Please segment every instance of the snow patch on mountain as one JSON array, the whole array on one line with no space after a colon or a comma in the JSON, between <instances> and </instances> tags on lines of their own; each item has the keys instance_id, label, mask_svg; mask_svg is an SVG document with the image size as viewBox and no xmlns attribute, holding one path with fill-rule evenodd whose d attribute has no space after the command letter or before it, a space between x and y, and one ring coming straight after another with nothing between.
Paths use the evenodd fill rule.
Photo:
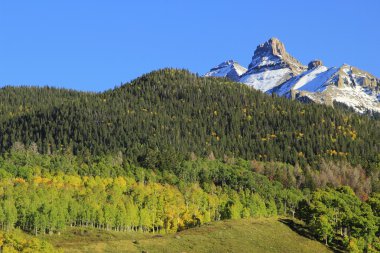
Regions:
<instances>
[{"instance_id":1,"label":"snow patch on mountain","mask_svg":"<svg viewBox=\"0 0 380 253\"><path fill-rule=\"evenodd\" d=\"M364 113L365 111L370 110L380 112L380 106L378 98L367 94L364 88L360 86L355 86L357 87L347 87L337 90L336 89L336 94L335 94L333 99L336 101L344 104L355 109L356 111L360 113ZM337 89L336 87L333 88Z\"/></svg>"},{"instance_id":2,"label":"snow patch on mountain","mask_svg":"<svg viewBox=\"0 0 380 253\"><path fill-rule=\"evenodd\" d=\"M254 52L251 62L248 67L248 70L232 60L225 62L210 70L205 76L214 76L227 77L234 81L244 83L256 89L269 94L273 93L290 98L306 102L313 102L333 105L335 101L341 103L353 108L356 112L363 113L369 111L380 112L380 79L366 72L345 64L340 67L335 67L329 68L323 65L322 60L314 60L309 63L307 67L303 65L296 59L286 52L285 47L282 42L275 38L271 38L266 42L258 46Z\"/></svg>"},{"instance_id":3,"label":"snow patch on mountain","mask_svg":"<svg viewBox=\"0 0 380 253\"><path fill-rule=\"evenodd\" d=\"M342 88L332 85L326 89L326 92L318 93L319 92L313 93L302 94L303 97L307 97L313 101L319 103L331 104L335 101L343 104L354 109L357 113L364 113L368 111L380 112L380 105L378 97L367 93L365 88L361 86L356 86L352 87L348 86Z\"/></svg>"},{"instance_id":4,"label":"snow patch on mountain","mask_svg":"<svg viewBox=\"0 0 380 253\"><path fill-rule=\"evenodd\" d=\"M227 60L229 61L224 62L213 68L203 76L210 77L227 77L234 81L239 81L240 76L244 74L247 70L247 69L243 67L236 62L232 60Z\"/></svg>"},{"instance_id":5,"label":"snow patch on mountain","mask_svg":"<svg viewBox=\"0 0 380 253\"><path fill-rule=\"evenodd\" d=\"M250 65L250 69L256 69L269 68L277 65L281 63L282 56L281 58L280 54L279 56L269 55L264 55L266 56L255 57L254 56Z\"/></svg>"},{"instance_id":6,"label":"snow patch on mountain","mask_svg":"<svg viewBox=\"0 0 380 253\"><path fill-rule=\"evenodd\" d=\"M276 89L269 91L275 93L281 96L285 96L290 97L291 90L305 91L314 92L321 92L325 90L328 82L332 77L338 70L338 68L332 68L328 69L327 67L323 66L319 66L315 68L307 71L297 76L292 78L281 85Z\"/></svg>"},{"instance_id":7,"label":"snow patch on mountain","mask_svg":"<svg viewBox=\"0 0 380 253\"><path fill-rule=\"evenodd\" d=\"M336 102L342 103L360 113L368 111L380 112L379 85L380 81L368 73L351 66L345 64L339 68L334 67L328 69L324 66L320 66L304 73L286 82L277 89L272 91L279 95L301 99L307 98L312 101L319 103L332 104Z\"/></svg>"},{"instance_id":8,"label":"snow patch on mountain","mask_svg":"<svg viewBox=\"0 0 380 253\"><path fill-rule=\"evenodd\" d=\"M244 83L254 88L263 92L265 92L271 89L287 80L291 75L291 70L287 68L281 68L283 69L271 70L267 70L262 72L243 75L240 79L240 82Z\"/></svg>"}]
</instances>

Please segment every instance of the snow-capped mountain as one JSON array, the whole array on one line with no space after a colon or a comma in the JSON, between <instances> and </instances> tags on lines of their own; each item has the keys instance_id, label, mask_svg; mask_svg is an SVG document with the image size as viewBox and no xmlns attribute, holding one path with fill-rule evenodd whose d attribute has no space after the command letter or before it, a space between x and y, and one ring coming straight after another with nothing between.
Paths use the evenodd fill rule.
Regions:
<instances>
[{"instance_id":1,"label":"snow-capped mountain","mask_svg":"<svg viewBox=\"0 0 380 253\"><path fill-rule=\"evenodd\" d=\"M317 60L311 61L307 67L303 65L296 59L286 52L284 45L277 38L273 38L258 46L255 51L247 71L234 71L233 61L227 61L231 64L222 64L208 72L205 76L223 76L228 77L232 80L244 83L254 88L270 94L273 93L293 99L310 102L323 103L333 105L335 101L344 104L360 113L368 111L380 112L380 80L372 75L366 72L345 64L340 67L333 67L329 68L323 65L321 60ZM229 72L233 73L228 76Z\"/></svg>"},{"instance_id":2,"label":"snow-capped mountain","mask_svg":"<svg viewBox=\"0 0 380 253\"><path fill-rule=\"evenodd\" d=\"M283 83L294 76L299 74L308 69L304 66L296 59L286 52L285 47L277 38L271 38L271 39L257 47L247 70L232 60L223 63L211 69L205 76L224 77L228 77L232 80L244 83L262 91L265 92Z\"/></svg>"},{"instance_id":3,"label":"snow-capped mountain","mask_svg":"<svg viewBox=\"0 0 380 253\"><path fill-rule=\"evenodd\" d=\"M328 68L322 65L322 62L318 60L309 63L309 67L308 70L292 78L280 85L275 87L272 89L267 91L267 93L275 93L281 96L285 96L291 98L292 92L297 91L320 92L326 89L325 85L326 85L328 81L331 77L333 75L337 72L337 68Z\"/></svg>"},{"instance_id":4,"label":"snow-capped mountain","mask_svg":"<svg viewBox=\"0 0 380 253\"><path fill-rule=\"evenodd\" d=\"M345 64L338 68L336 67L328 68L320 64L314 67L291 79L279 86L267 92L270 93L275 93L281 96L285 96L290 98L302 100L310 100L315 102L331 104L335 101L346 105L353 108L356 112L363 113L368 110L380 112L380 80L376 78L372 75L366 72ZM313 64L311 62L309 66Z\"/></svg>"},{"instance_id":5,"label":"snow-capped mountain","mask_svg":"<svg viewBox=\"0 0 380 253\"><path fill-rule=\"evenodd\" d=\"M207 73L206 72L205 76L223 77L227 77L232 80L235 81L239 81L241 75L245 73L247 69L243 67L236 62L232 60L227 60L229 61L224 62L213 68Z\"/></svg>"},{"instance_id":6,"label":"snow-capped mountain","mask_svg":"<svg viewBox=\"0 0 380 253\"><path fill-rule=\"evenodd\" d=\"M265 92L283 83L292 77L301 73L307 68L285 51L285 46L277 38L271 38L271 39L257 47L252 58L252 60L248 67L248 71L245 74L241 76L240 81L255 88Z\"/></svg>"}]
</instances>

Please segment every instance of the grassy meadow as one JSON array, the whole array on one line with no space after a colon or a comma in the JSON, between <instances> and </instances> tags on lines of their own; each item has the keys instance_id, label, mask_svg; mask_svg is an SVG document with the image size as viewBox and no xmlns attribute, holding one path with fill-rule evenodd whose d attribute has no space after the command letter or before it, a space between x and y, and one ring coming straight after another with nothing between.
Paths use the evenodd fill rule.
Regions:
<instances>
[{"instance_id":1,"label":"grassy meadow","mask_svg":"<svg viewBox=\"0 0 380 253\"><path fill-rule=\"evenodd\" d=\"M107 232L102 230L78 228L69 229L59 236L52 236L46 235L43 238L64 251L76 253L119 252L184 252L190 253L191 252L201 253L210 252L234 252L267 253L271 252L286 253L301 252L320 253L330 252L332 251L320 243L302 236L295 232L276 218L262 218L258 219L252 219L232 220L216 222L199 227L190 229L173 234L163 235L158 235L139 233Z\"/></svg>"}]
</instances>

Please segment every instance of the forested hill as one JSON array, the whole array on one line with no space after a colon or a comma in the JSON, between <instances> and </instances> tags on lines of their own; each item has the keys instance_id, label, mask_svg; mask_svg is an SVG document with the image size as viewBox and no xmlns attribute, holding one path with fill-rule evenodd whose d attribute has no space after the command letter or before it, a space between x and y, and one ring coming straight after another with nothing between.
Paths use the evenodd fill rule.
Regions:
<instances>
[{"instance_id":1,"label":"forested hill","mask_svg":"<svg viewBox=\"0 0 380 253\"><path fill-rule=\"evenodd\" d=\"M266 95L241 84L231 82L226 79L199 77L184 70L165 69L152 72L113 90L102 93L89 93L60 89L23 87L19 88L7 87L0 90L0 148L3 153L21 142L28 146L32 143L42 153L67 152L77 154L100 154L121 152L132 161L143 163L147 166L157 166L159 156L169 159L176 158L180 159L192 156L239 157L267 161L280 161L293 164L317 164L321 158L347 160L353 164L359 164L368 169L374 168L379 161L380 143L380 121L322 105L306 104Z\"/></svg>"}]
</instances>

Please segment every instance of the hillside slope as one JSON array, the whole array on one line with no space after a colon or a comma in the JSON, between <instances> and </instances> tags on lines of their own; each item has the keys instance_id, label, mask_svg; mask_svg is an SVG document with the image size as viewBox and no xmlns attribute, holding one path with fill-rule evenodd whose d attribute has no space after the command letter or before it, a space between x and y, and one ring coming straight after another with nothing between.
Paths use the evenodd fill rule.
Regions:
<instances>
[{"instance_id":1,"label":"hillside slope","mask_svg":"<svg viewBox=\"0 0 380 253\"><path fill-rule=\"evenodd\" d=\"M98 231L90 229L81 232L78 230L70 230L66 232L60 237L55 237L47 236L44 238L65 252L79 253L92 252L121 252L188 252L201 253L205 252L270 253L291 253L295 252L304 253L323 253L332 252L321 243L302 237L285 225L273 218L269 219L246 219L242 220L217 222L206 225L199 228L195 228L169 235L128 234Z\"/></svg>"},{"instance_id":2,"label":"hillside slope","mask_svg":"<svg viewBox=\"0 0 380 253\"><path fill-rule=\"evenodd\" d=\"M307 105L281 98L267 96L244 85L231 82L225 79L203 78L182 70L164 69L147 74L116 89L97 94L33 88L31 95L27 94L28 89L1 89L0 96L17 102L0 104L0 109L3 113L0 118L0 147L2 152L9 150L17 141L29 145L33 142L37 144L38 151L44 153L63 152L100 154L122 152L132 161L142 161L150 151L164 151L186 157L193 153L198 156L209 156L212 152L215 157L232 156L267 161L279 161L295 164L317 163L321 158L349 160L352 164L360 164L367 169L378 162L380 130L380 122L350 113L320 105ZM35 92L40 94L41 98L33 100Z\"/></svg>"}]
</instances>

